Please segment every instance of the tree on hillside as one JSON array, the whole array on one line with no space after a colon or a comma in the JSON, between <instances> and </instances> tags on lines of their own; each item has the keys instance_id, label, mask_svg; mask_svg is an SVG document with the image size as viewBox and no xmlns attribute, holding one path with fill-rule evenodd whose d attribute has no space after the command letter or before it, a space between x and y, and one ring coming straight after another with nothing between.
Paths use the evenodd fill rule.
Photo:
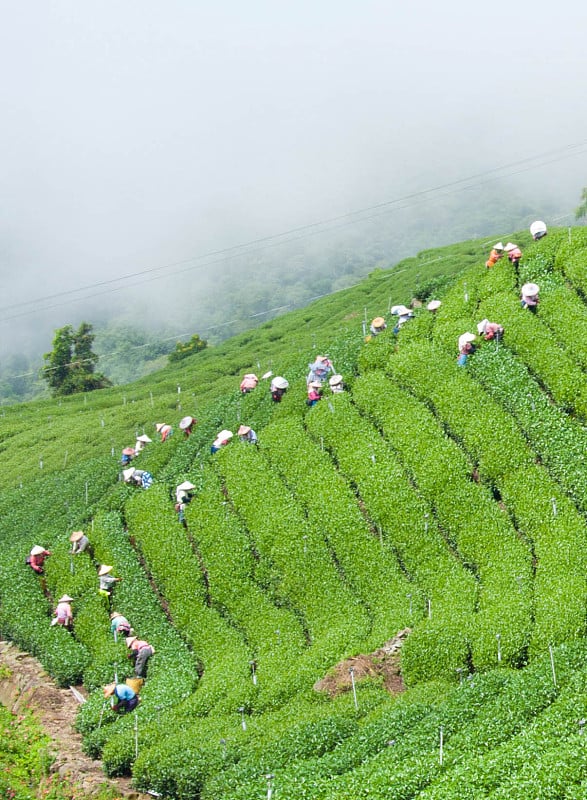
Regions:
<instances>
[{"instance_id":1,"label":"tree on hillside","mask_svg":"<svg viewBox=\"0 0 587 800\"><path fill-rule=\"evenodd\" d=\"M103 388L112 384L104 375L95 372L95 367L99 357L92 351L94 337L92 325L83 321L76 332L70 324L57 329L53 341L53 351L44 355L45 364L41 371L42 378L46 380L54 396L67 395Z\"/></svg>"},{"instance_id":2,"label":"tree on hillside","mask_svg":"<svg viewBox=\"0 0 587 800\"><path fill-rule=\"evenodd\" d=\"M581 199L581 203L575 210L575 215L576 219L581 219L579 218L587 217L587 187L582 189Z\"/></svg>"},{"instance_id":3,"label":"tree on hillside","mask_svg":"<svg viewBox=\"0 0 587 800\"><path fill-rule=\"evenodd\" d=\"M187 343L177 342L176 348L169 355L169 362L174 363L184 359L185 358L206 348L208 344L206 340L201 339L198 334L194 334Z\"/></svg>"}]
</instances>

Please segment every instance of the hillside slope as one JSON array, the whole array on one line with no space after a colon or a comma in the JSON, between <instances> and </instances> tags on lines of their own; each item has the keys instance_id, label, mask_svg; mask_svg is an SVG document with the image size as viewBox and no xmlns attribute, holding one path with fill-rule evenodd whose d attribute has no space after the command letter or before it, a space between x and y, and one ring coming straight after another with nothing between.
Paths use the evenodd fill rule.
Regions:
<instances>
[{"instance_id":1,"label":"hillside slope","mask_svg":"<svg viewBox=\"0 0 587 800\"><path fill-rule=\"evenodd\" d=\"M295 798L584 797L587 778L583 737L587 544L586 512L587 324L587 237L583 229L556 231L534 245L525 233L510 235L526 250L518 272L507 262L485 269L487 242L470 242L421 254L388 272L376 271L357 287L335 294L127 387L7 409L0 421L4 487L0 493L0 626L2 633L36 655L61 684L83 682L92 692L78 719L88 753L102 757L109 775L132 773L138 786L174 798L254 798L274 787L276 796ZM123 579L114 590L113 603L156 648L138 711L119 718L104 705L100 685L132 673L124 644L110 638L107 602L96 592L98 563L109 563ZM394 699L372 678L330 700L313 692L312 685L342 658L374 650L407 625L413 630L402 649L402 674L409 691ZM160 421L176 424L188 412L199 418L194 434L148 445L133 464L154 474L155 484L145 492L120 482L120 450ZM416 288L453 275L438 313L421 309L396 337L390 329L365 344L363 322L409 300ZM314 356L327 350L349 389L307 408L304 376ZM484 342L464 368L456 365L456 339L486 316L505 324L504 342ZM245 397L237 391L242 373L270 371L287 376L291 387L280 404L272 403L265 382ZM212 457L209 447L220 428L235 430L242 421L258 431L258 448L235 441ZM49 626L52 602L65 592L75 598L74 634ZM174 486L187 478L198 487L182 527L173 508ZM536 316L519 306L519 286L528 280L539 283L541 302ZM70 559L68 534L79 527L88 531L95 553ZM23 564L33 543L52 549L42 579Z\"/></svg>"}]
</instances>

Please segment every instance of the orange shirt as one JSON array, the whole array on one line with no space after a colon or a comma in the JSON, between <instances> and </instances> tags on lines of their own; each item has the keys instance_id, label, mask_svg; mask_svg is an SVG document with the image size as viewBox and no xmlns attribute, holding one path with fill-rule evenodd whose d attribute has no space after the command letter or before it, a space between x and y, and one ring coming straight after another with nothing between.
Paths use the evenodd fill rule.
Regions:
<instances>
[{"instance_id":1,"label":"orange shirt","mask_svg":"<svg viewBox=\"0 0 587 800\"><path fill-rule=\"evenodd\" d=\"M493 267L502 256L503 254L499 251L492 249L489 258L486 263L486 267L489 268Z\"/></svg>"}]
</instances>

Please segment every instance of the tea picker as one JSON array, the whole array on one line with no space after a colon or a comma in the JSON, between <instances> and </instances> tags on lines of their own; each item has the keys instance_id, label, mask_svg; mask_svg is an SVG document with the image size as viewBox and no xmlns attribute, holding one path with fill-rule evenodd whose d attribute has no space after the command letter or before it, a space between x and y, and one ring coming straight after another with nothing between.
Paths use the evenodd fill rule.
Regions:
<instances>
[{"instance_id":1,"label":"tea picker","mask_svg":"<svg viewBox=\"0 0 587 800\"><path fill-rule=\"evenodd\" d=\"M139 699L135 691L127 684L114 682L105 686L103 692L105 698L111 698L111 706L113 711L124 713L132 711L138 705Z\"/></svg>"},{"instance_id":2,"label":"tea picker","mask_svg":"<svg viewBox=\"0 0 587 800\"><path fill-rule=\"evenodd\" d=\"M44 562L51 554L51 552L42 547L37 545L32 548L29 555L26 560L26 563L37 573L42 575L44 571L43 568Z\"/></svg>"},{"instance_id":3,"label":"tea picker","mask_svg":"<svg viewBox=\"0 0 587 800\"><path fill-rule=\"evenodd\" d=\"M130 623L126 617L118 612L115 611L110 614L110 630L117 642L118 636L126 637L131 635L132 631Z\"/></svg>"},{"instance_id":4,"label":"tea picker","mask_svg":"<svg viewBox=\"0 0 587 800\"><path fill-rule=\"evenodd\" d=\"M531 283L527 283L522 286L521 291L521 304L522 308L526 308L533 313L536 313L539 300L538 294L541 288L537 284Z\"/></svg>"},{"instance_id":5,"label":"tea picker","mask_svg":"<svg viewBox=\"0 0 587 800\"><path fill-rule=\"evenodd\" d=\"M504 327L498 323L491 322L487 319L483 319L477 326L478 334L488 341L490 340L501 341L504 333Z\"/></svg>"},{"instance_id":6,"label":"tea picker","mask_svg":"<svg viewBox=\"0 0 587 800\"><path fill-rule=\"evenodd\" d=\"M144 640L140 640L135 636L128 636L125 641L129 651L128 655L134 662L134 669L136 677L144 679L147 673L147 665L150 658L155 652L154 647Z\"/></svg>"},{"instance_id":7,"label":"tea picker","mask_svg":"<svg viewBox=\"0 0 587 800\"><path fill-rule=\"evenodd\" d=\"M505 247L505 251L509 260L516 269L522 256L522 252L518 246L513 243L508 242Z\"/></svg>"},{"instance_id":8,"label":"tea picker","mask_svg":"<svg viewBox=\"0 0 587 800\"><path fill-rule=\"evenodd\" d=\"M74 601L68 594L64 594L59 600L54 613L55 618L51 624L61 625L70 630L73 620L73 616L70 603Z\"/></svg>"},{"instance_id":9,"label":"tea picker","mask_svg":"<svg viewBox=\"0 0 587 800\"><path fill-rule=\"evenodd\" d=\"M457 364L460 366L465 366L467 362L468 356L473 354L476 349L474 342L476 338L475 334L467 332L459 336L458 342L459 354L457 360Z\"/></svg>"},{"instance_id":10,"label":"tea picker","mask_svg":"<svg viewBox=\"0 0 587 800\"><path fill-rule=\"evenodd\" d=\"M281 402L283 396L286 392L289 387L288 381L284 378L280 376L277 376L272 379L270 386L271 397L274 402Z\"/></svg>"},{"instance_id":11,"label":"tea picker","mask_svg":"<svg viewBox=\"0 0 587 800\"><path fill-rule=\"evenodd\" d=\"M137 454L141 452L145 447L147 443L152 443L152 439L145 434L141 434L143 435L138 436L136 440L135 447L135 453Z\"/></svg>"},{"instance_id":12,"label":"tea picker","mask_svg":"<svg viewBox=\"0 0 587 800\"><path fill-rule=\"evenodd\" d=\"M136 469L131 467L123 471L124 483L131 483L144 489L148 489L153 483L153 477L148 471Z\"/></svg>"},{"instance_id":13,"label":"tea picker","mask_svg":"<svg viewBox=\"0 0 587 800\"><path fill-rule=\"evenodd\" d=\"M110 601L111 593L114 586L117 582L121 581L121 578L115 577L110 574L113 570L113 566L107 565L101 565L98 571L99 583L99 593L104 596Z\"/></svg>"},{"instance_id":14,"label":"tea picker","mask_svg":"<svg viewBox=\"0 0 587 800\"><path fill-rule=\"evenodd\" d=\"M253 444L257 444L258 438L254 430L249 426L245 425L241 425L238 430L237 433L241 442L247 442Z\"/></svg>"},{"instance_id":15,"label":"tea picker","mask_svg":"<svg viewBox=\"0 0 587 800\"><path fill-rule=\"evenodd\" d=\"M414 316L413 311L404 305L396 305L391 308L391 314L397 316L398 319L393 329L393 334L398 334L402 326Z\"/></svg>"},{"instance_id":16,"label":"tea picker","mask_svg":"<svg viewBox=\"0 0 587 800\"><path fill-rule=\"evenodd\" d=\"M504 244L500 241L494 245L486 262L486 267L491 268L501 259L504 253Z\"/></svg>"},{"instance_id":17,"label":"tea picker","mask_svg":"<svg viewBox=\"0 0 587 800\"><path fill-rule=\"evenodd\" d=\"M259 380L256 374L252 373L248 373L244 375L244 376L240 384L240 393L246 394L254 390L257 386Z\"/></svg>"},{"instance_id":18,"label":"tea picker","mask_svg":"<svg viewBox=\"0 0 587 800\"><path fill-rule=\"evenodd\" d=\"M384 317L377 317L372 320L370 327L370 331L373 336L375 336L384 331L387 327Z\"/></svg>"},{"instance_id":19,"label":"tea picker","mask_svg":"<svg viewBox=\"0 0 587 800\"><path fill-rule=\"evenodd\" d=\"M70 554L75 555L91 550L90 540L84 533L83 531L75 531L70 535L69 539L72 544Z\"/></svg>"},{"instance_id":20,"label":"tea picker","mask_svg":"<svg viewBox=\"0 0 587 800\"><path fill-rule=\"evenodd\" d=\"M165 442L172 434L173 431L172 426L166 423L157 423L155 426L157 433L159 433L161 438L161 442Z\"/></svg>"},{"instance_id":21,"label":"tea picker","mask_svg":"<svg viewBox=\"0 0 587 800\"><path fill-rule=\"evenodd\" d=\"M309 385L313 382L318 381L321 383L327 378L330 373L334 373L334 367L328 356L318 355L313 363L309 364L310 371L307 377L307 384Z\"/></svg>"},{"instance_id":22,"label":"tea picker","mask_svg":"<svg viewBox=\"0 0 587 800\"><path fill-rule=\"evenodd\" d=\"M135 448L129 447L125 447L122 451L121 460L121 464L124 466L128 466L136 454Z\"/></svg>"},{"instance_id":23,"label":"tea picker","mask_svg":"<svg viewBox=\"0 0 587 800\"><path fill-rule=\"evenodd\" d=\"M331 390L333 394L342 393L344 392L346 387L343 380L343 376L339 374L334 374L329 380L329 385Z\"/></svg>"},{"instance_id":24,"label":"tea picker","mask_svg":"<svg viewBox=\"0 0 587 800\"><path fill-rule=\"evenodd\" d=\"M213 443L211 447L211 454L214 454L219 451L221 447L226 446L233 437L233 433L228 430L222 430L217 436Z\"/></svg>"},{"instance_id":25,"label":"tea picker","mask_svg":"<svg viewBox=\"0 0 587 800\"><path fill-rule=\"evenodd\" d=\"M185 512L186 506L192 501L192 492L195 488L194 484L188 481L185 481L176 487L176 498L175 509L178 513L179 521L184 527L187 527L185 516Z\"/></svg>"},{"instance_id":26,"label":"tea picker","mask_svg":"<svg viewBox=\"0 0 587 800\"><path fill-rule=\"evenodd\" d=\"M193 431L194 426L197 424L197 420L189 415L182 418L179 424L180 431L181 429L187 439Z\"/></svg>"},{"instance_id":27,"label":"tea picker","mask_svg":"<svg viewBox=\"0 0 587 800\"><path fill-rule=\"evenodd\" d=\"M321 391L322 385L320 381L311 381L308 385L308 394L306 404L311 407L317 404L322 398Z\"/></svg>"},{"instance_id":28,"label":"tea picker","mask_svg":"<svg viewBox=\"0 0 587 800\"><path fill-rule=\"evenodd\" d=\"M547 235L547 226L543 221L539 220L534 222L530 226L530 232L532 236L534 241L536 241L542 238Z\"/></svg>"}]
</instances>

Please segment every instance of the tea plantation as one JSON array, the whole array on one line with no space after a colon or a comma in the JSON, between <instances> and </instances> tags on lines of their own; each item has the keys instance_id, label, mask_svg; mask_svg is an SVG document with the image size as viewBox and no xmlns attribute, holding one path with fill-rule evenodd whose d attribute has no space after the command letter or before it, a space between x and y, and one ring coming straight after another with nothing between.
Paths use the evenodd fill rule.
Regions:
<instances>
[{"instance_id":1,"label":"tea plantation","mask_svg":"<svg viewBox=\"0 0 587 800\"><path fill-rule=\"evenodd\" d=\"M90 693L76 720L88 754L100 759L110 776L131 774L136 787L178 800L337 799L587 799L587 348L587 229L553 230L536 244L525 232L509 234L525 251L518 269L505 260L486 270L487 239L422 253L385 272L377 270L358 286L329 296L130 385L63 399L5 408L0 418L1 482L0 503L0 633L36 656L60 685L83 684ZM124 643L111 638L108 602L98 593L97 564L110 564L120 578L111 602L156 649L137 711L119 717L103 702L102 685L133 673ZM331 696L312 687L343 659L373 652L406 627L411 631L399 653L405 693L389 693L379 677L365 677ZM345 380L346 392L305 405L307 364L327 352ZM151 489L136 489L121 480L120 451L144 431L154 440L132 463L155 476ZM504 340L482 342L464 367L457 365L457 338L486 317L504 324ZM397 334L388 329L366 342L364 324L417 294L425 302ZM280 403L272 403L267 380L248 395L238 392L243 373L270 371L287 377L291 387ZM220 429L236 430L243 422L258 432L258 447L234 439L212 456L209 447ZM56 598L65 592L74 598L74 631L49 625ZM182 526L174 509L174 487L186 479L197 486ZM520 307L519 287L530 280L541 287L537 314ZM91 539L94 554L69 555L69 533L82 527ZM24 564L35 543L52 550L41 578ZM199 422L187 439L176 426L186 413ZM156 422L170 422L176 431L165 443L154 432ZM434 314L424 308L433 295L443 302Z\"/></svg>"}]
</instances>

